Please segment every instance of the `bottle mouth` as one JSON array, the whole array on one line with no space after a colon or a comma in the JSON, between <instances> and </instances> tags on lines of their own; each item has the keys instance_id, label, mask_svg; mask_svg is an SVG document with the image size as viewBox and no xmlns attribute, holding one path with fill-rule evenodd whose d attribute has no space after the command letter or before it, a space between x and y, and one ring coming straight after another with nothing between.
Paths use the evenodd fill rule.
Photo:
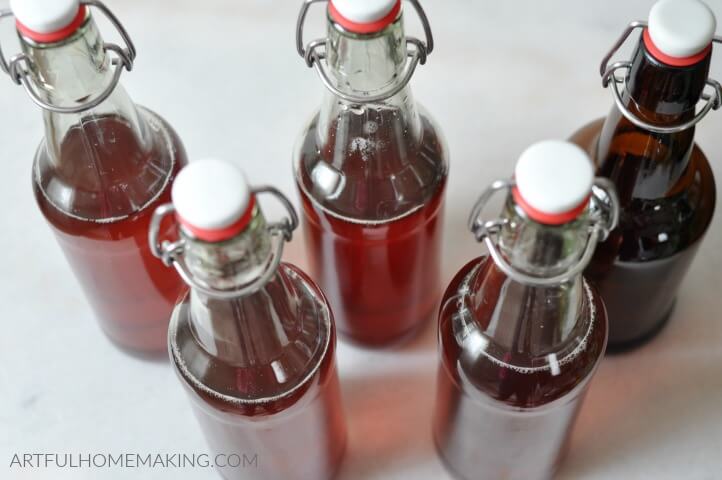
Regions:
<instances>
[{"instance_id":1,"label":"bottle mouth","mask_svg":"<svg viewBox=\"0 0 722 480\"><path fill-rule=\"evenodd\" d=\"M548 213L532 207L523 197L517 186L512 189L512 196L514 200L529 218L544 225L557 226L572 222L579 218L588 206L591 199L591 193L576 207L564 212L556 213Z\"/></svg>"},{"instance_id":2,"label":"bottle mouth","mask_svg":"<svg viewBox=\"0 0 722 480\"><path fill-rule=\"evenodd\" d=\"M359 23L347 18L341 14L332 1L328 2L328 10L330 18L346 30L353 33L362 34L369 34L376 33L381 31L394 22L401 12L401 0L397 0L391 10L383 17L374 21Z\"/></svg>"},{"instance_id":3,"label":"bottle mouth","mask_svg":"<svg viewBox=\"0 0 722 480\"><path fill-rule=\"evenodd\" d=\"M53 32L45 33L38 32L31 29L23 24L18 20L16 22L16 28L23 36L39 43L53 43L61 41L71 36L81 27L85 20L87 15L87 9L85 5L80 5L77 13L73 20L66 26Z\"/></svg>"},{"instance_id":4,"label":"bottle mouth","mask_svg":"<svg viewBox=\"0 0 722 480\"><path fill-rule=\"evenodd\" d=\"M706 59L712 49L712 42L699 53L685 57L676 57L668 55L663 52L655 45L648 28L645 28L643 32L643 41L645 46L651 55L657 60L666 65L674 67L686 67L694 65Z\"/></svg>"},{"instance_id":5,"label":"bottle mouth","mask_svg":"<svg viewBox=\"0 0 722 480\"><path fill-rule=\"evenodd\" d=\"M176 213L176 219L186 233L198 240L211 243L223 242L231 239L235 237L245 230L253 219L256 205L255 195L251 195L247 209L240 218L228 226L210 229L197 227Z\"/></svg>"}]
</instances>

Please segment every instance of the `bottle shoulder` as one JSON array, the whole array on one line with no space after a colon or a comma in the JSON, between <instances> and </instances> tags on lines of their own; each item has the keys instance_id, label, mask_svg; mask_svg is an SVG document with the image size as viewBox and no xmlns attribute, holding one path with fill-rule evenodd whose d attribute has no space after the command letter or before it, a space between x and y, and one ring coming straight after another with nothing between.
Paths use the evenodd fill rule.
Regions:
<instances>
[{"instance_id":1,"label":"bottle shoulder","mask_svg":"<svg viewBox=\"0 0 722 480\"><path fill-rule=\"evenodd\" d=\"M529 287L514 290L508 278L493 266L493 261L485 255L467 264L452 281L443 298L439 324L439 339L443 366L458 385L470 396L482 402L493 402L512 408L534 409L547 407L553 403L566 401L583 389L596 369L606 347L607 331L606 311L598 294L587 282L580 279L579 285L582 290L582 304L573 326L555 330L556 325L563 324L560 313L568 299L559 300L558 292ZM486 279L481 283L473 279L482 274ZM526 305L517 311L510 305ZM551 305L551 308L538 308L534 305ZM482 289L486 292L473 291Z\"/></svg>"},{"instance_id":2,"label":"bottle shoulder","mask_svg":"<svg viewBox=\"0 0 722 480\"><path fill-rule=\"evenodd\" d=\"M327 377L335 367L335 330L330 309L321 291L301 270L289 264L282 264L277 275L257 294L242 299L204 302L195 305L190 293L176 306L169 328L169 348L175 369L185 383L198 396L222 409L251 415L275 413L295 405L326 381ZM198 320L204 309L212 310L213 323L209 326Z\"/></svg>"},{"instance_id":3,"label":"bottle shoulder","mask_svg":"<svg viewBox=\"0 0 722 480\"><path fill-rule=\"evenodd\" d=\"M314 116L300 137L294 154L294 168L297 183L303 195L326 213L351 221L366 222L388 222L413 213L429 203L444 188L448 174L448 152L445 140L432 119L423 111L419 112L420 128L417 132L402 119L400 113L393 109L364 107L364 111L340 116L327 125L322 125L318 114Z\"/></svg>"},{"instance_id":4,"label":"bottle shoulder","mask_svg":"<svg viewBox=\"0 0 722 480\"><path fill-rule=\"evenodd\" d=\"M596 156L596 149L599 137L605 121L605 117L600 117L589 122L577 130L570 136L569 141L576 144L587 152L593 160Z\"/></svg>"},{"instance_id":5,"label":"bottle shoulder","mask_svg":"<svg viewBox=\"0 0 722 480\"><path fill-rule=\"evenodd\" d=\"M57 130L66 131L63 138L52 144L45 139L40 143L35 156L33 168L33 185L37 201L48 218L59 227L63 226L60 217L71 221L109 224L124 220L155 204L168 191L174 177L187 162L186 152L178 135L166 121L152 111L139 107L137 113L139 120L131 121L111 115L69 120L78 122L67 127L57 126ZM53 121L64 122L64 116L55 116Z\"/></svg>"},{"instance_id":6,"label":"bottle shoulder","mask_svg":"<svg viewBox=\"0 0 722 480\"><path fill-rule=\"evenodd\" d=\"M603 255L617 257L622 261L648 261L667 258L679 253L700 241L710 226L716 206L716 182L708 159L698 145L688 139L670 138L668 142L651 135L642 135L636 127L627 129L620 126L616 128L614 139L605 141L602 149L599 139L611 133L603 132L606 121L602 118L589 124L574 134L570 139L589 152L597 167L598 173L611 179L616 185L620 200L620 223L618 229L598 249L609 250ZM603 157L601 150L608 152Z\"/></svg>"}]
</instances>

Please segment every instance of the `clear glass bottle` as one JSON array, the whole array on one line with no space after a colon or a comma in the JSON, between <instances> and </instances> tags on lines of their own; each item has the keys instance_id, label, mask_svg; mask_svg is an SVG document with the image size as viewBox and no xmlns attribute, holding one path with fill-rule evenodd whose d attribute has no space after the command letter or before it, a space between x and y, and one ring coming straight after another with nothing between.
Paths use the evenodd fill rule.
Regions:
<instances>
[{"instance_id":1,"label":"clear glass bottle","mask_svg":"<svg viewBox=\"0 0 722 480\"><path fill-rule=\"evenodd\" d=\"M336 338L332 313L321 290L297 267L280 261L284 241L289 239L298 221L290 203L277 190L266 188L250 192L240 171L229 164L215 160L195 161L180 173L173 190L173 206L160 207L151 228L151 242L158 256L176 267L191 288L175 309L170 324L168 340L172 364L191 399L194 410L213 454L234 453L257 459L257 465L244 468L216 466L225 479L253 478L270 480L285 479L321 480L331 478L339 468L346 446L346 430L335 358ZM288 208L291 220L268 225L254 195L264 192L275 194ZM180 222L180 242L158 245L158 230L164 216L174 213Z\"/></svg>"},{"instance_id":2,"label":"clear glass bottle","mask_svg":"<svg viewBox=\"0 0 722 480\"><path fill-rule=\"evenodd\" d=\"M43 107L45 136L36 153L32 172L33 188L38 205L53 230L105 333L118 346L134 354L160 356L165 354L168 318L185 285L174 275L158 265L147 245L147 231L152 213L157 206L169 201L171 185L176 174L186 162L185 150L173 129L158 115L133 103L118 81L122 68L131 69L135 51L124 29L101 3L95 5L112 20L128 43L127 50L105 43L88 8L72 0L62 0L53 9L41 7L43 2L28 0L14 3L23 54L9 64L10 75L27 90L35 102ZM42 17L63 7L72 13L73 22L55 31L34 31L30 26L46 26L42 21L59 21L63 18Z\"/></svg>"},{"instance_id":3,"label":"clear glass bottle","mask_svg":"<svg viewBox=\"0 0 722 480\"><path fill-rule=\"evenodd\" d=\"M709 74L713 26L699 53L686 58L671 58L660 51L651 38L650 29L686 29L685 25L697 25L701 31L715 18L702 2L672 0L655 5L648 29L643 23L633 23L619 42L619 46L637 25L643 28L643 34L630 61L607 66L617 47L603 61L604 82L613 88L616 102L607 118L598 120L582 128L572 136L572 140L590 153L598 169L598 174L614 182L619 192L622 212L619 227L599 248L586 273L589 279L598 287L608 309L610 322L609 350L614 351L625 350L639 345L659 332L671 313L681 284L712 220L716 202L716 189L713 172L705 155L695 142L695 124L713 104L709 103L701 115L695 115L695 108L702 97ZM687 16L697 11L702 18L692 21ZM722 102L716 92L710 102ZM676 5L683 11L666 12Z\"/></svg>"},{"instance_id":4,"label":"clear glass bottle","mask_svg":"<svg viewBox=\"0 0 722 480\"><path fill-rule=\"evenodd\" d=\"M351 22L336 10L348 2L329 2L328 37L324 42L314 42L304 49L301 38L307 3L300 14L298 50L318 71L329 90L319 111L303 131L294 155L296 180L302 197L304 226L312 274L327 294L337 316L340 332L355 342L369 346L383 345L398 341L418 330L432 315L438 300L444 193L448 171L447 147L432 119L413 99L408 83L417 64L425 60L433 45L424 11L414 2L427 28L427 43L405 36L400 1L390 0L386 9L374 13L380 18L366 17L366 23ZM361 13L373 4L358 4ZM318 52L325 45L325 53Z\"/></svg>"},{"instance_id":5,"label":"clear glass bottle","mask_svg":"<svg viewBox=\"0 0 722 480\"><path fill-rule=\"evenodd\" d=\"M607 324L604 306L599 296L580 275L597 242L615 222L613 191L600 182L591 198L593 169L587 156L578 148L564 142L544 142L530 148L522 155L513 181L498 181L484 193L473 212L469 223L477 239L486 243L491 255L475 259L462 268L444 293L439 320L439 346L441 355L434 420L434 438L441 457L451 472L463 479L485 479L530 480L551 478L566 448L571 429L591 379L603 355L607 339ZM500 219L487 222L481 219L482 209L494 193L511 189ZM564 208L549 208L548 198L555 202ZM547 171L528 172L531 164Z\"/></svg>"}]
</instances>

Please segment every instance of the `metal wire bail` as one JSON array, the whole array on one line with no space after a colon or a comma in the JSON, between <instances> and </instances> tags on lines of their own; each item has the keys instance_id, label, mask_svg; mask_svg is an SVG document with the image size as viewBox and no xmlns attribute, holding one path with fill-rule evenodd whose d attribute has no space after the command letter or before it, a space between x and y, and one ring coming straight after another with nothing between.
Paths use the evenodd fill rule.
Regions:
<instances>
[{"instance_id":1,"label":"metal wire bail","mask_svg":"<svg viewBox=\"0 0 722 480\"><path fill-rule=\"evenodd\" d=\"M285 242L290 241L299 223L298 217L292 204L285 195L275 188L269 186L257 187L252 190L254 195L269 194L281 202L288 212L288 217L278 222L268 224L266 228L271 238L276 244L271 257L265 267L263 274L252 282L239 288L231 290L220 290L210 286L194 277L185 262L184 255L186 244L185 240L181 238L172 242L168 240L159 243L161 224L166 217L175 214L175 208L171 203L160 206L156 209L151 219L148 238L152 254L161 260L167 266L173 266L187 285L199 292L208 296L221 299L231 299L249 295L255 293L269 282L279 267L282 258Z\"/></svg>"},{"instance_id":2,"label":"metal wire bail","mask_svg":"<svg viewBox=\"0 0 722 480\"><path fill-rule=\"evenodd\" d=\"M304 0L298 17L296 29L296 47L299 54L305 61L308 67L314 67L326 88L342 99L352 103L377 103L392 97L401 91L410 81L418 65L424 65L428 57L434 49L434 43L432 31L426 14L418 0L407 0L414 8L421 21L425 34L426 42L408 35L406 39L408 60L399 79L391 89L375 95L367 94L351 94L340 90L336 86L323 63L327 57L325 49L329 38L315 39L304 46L304 26L309 7L315 3L326 3L331 0Z\"/></svg>"},{"instance_id":3,"label":"metal wire bail","mask_svg":"<svg viewBox=\"0 0 722 480\"><path fill-rule=\"evenodd\" d=\"M713 89L712 94L703 93L702 98L707 101L694 118L678 125L668 126L658 126L643 120L625 106L618 84L626 84L632 65L631 61L621 61L609 64L612 58L624 44L634 30L647 28L647 23L642 21L635 21L630 23L601 62L600 71L603 87L607 88L611 83L611 89L616 106L628 121L636 126L654 133L663 134L669 134L681 132L693 127L697 124L712 110L716 110L722 107L722 87L719 82L713 79L707 79L706 84ZM616 77L617 70L625 70L623 77ZM713 42L722 44L722 37L714 37Z\"/></svg>"},{"instance_id":4,"label":"metal wire bail","mask_svg":"<svg viewBox=\"0 0 722 480\"><path fill-rule=\"evenodd\" d=\"M135 46L123 25L111 10L99 0L81 0L79 4L89 7L94 7L104 14L117 30L126 46L123 48L113 43L104 43L104 49L105 53L113 52L116 56L110 62L115 68L113 76L108 86L97 96L72 107L60 107L47 103L38 92L30 77L30 73L33 69L33 61L27 54L21 53L15 55L7 61L0 46L0 67L17 85L22 85L33 102L46 110L61 114L68 114L77 113L97 107L110 96L118 84L123 70L131 71L137 54ZM0 15L0 20L14 15L11 10L1 10Z\"/></svg>"},{"instance_id":5,"label":"metal wire bail","mask_svg":"<svg viewBox=\"0 0 722 480\"><path fill-rule=\"evenodd\" d=\"M591 211L590 234L587 244L581 257L573 267L562 274L551 277L543 277L533 276L519 270L510 264L499 250L497 238L504 226L508 224L508 219L497 219L486 221L482 219L483 212L490 199L498 193L511 191L516 183L512 180L498 180L492 183L482 194L473 207L468 222L469 228L478 242L484 242L492 259L502 272L514 281L531 286L547 286L556 285L567 282L583 272L590 261L599 242L605 240L611 231L617 226L619 218L618 199L614 186L608 179L596 177L592 191L590 213Z\"/></svg>"}]
</instances>

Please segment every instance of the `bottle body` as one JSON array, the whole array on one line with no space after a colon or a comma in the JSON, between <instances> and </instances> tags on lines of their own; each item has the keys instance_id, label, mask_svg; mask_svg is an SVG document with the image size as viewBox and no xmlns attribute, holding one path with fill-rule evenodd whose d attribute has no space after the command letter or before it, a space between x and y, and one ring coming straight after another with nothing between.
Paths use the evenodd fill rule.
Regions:
<instances>
[{"instance_id":1,"label":"bottle body","mask_svg":"<svg viewBox=\"0 0 722 480\"><path fill-rule=\"evenodd\" d=\"M112 116L87 116L70 128L60 143L59 156L50 155L45 140L39 147L33 167L33 186L36 200L45 218L52 228L103 330L114 343L127 351L141 355L164 355L167 341L167 321L177 300L186 287L174 272L166 268L153 257L148 246L147 235L150 218L156 207L170 200L170 188L177 172L187 163L185 151L178 137L168 124L155 114L145 109L138 109L138 114L148 126L148 145L141 147L124 118Z\"/></svg>"},{"instance_id":2,"label":"bottle body","mask_svg":"<svg viewBox=\"0 0 722 480\"><path fill-rule=\"evenodd\" d=\"M606 119L591 123L574 134L571 140L589 153L600 176L609 179L615 186L619 197L620 217L618 226L598 248L585 273L598 288L607 307L610 321L609 350L618 351L634 347L656 335L670 315L682 281L712 220L716 201L715 181L708 161L695 142L695 126L700 118L696 112L709 76L711 60L711 45L686 62L671 65L651 39L650 26L642 34L630 61L621 64L627 73L609 85L616 91L617 100ZM712 14L705 8L705 17Z\"/></svg>"},{"instance_id":3,"label":"bottle body","mask_svg":"<svg viewBox=\"0 0 722 480\"><path fill-rule=\"evenodd\" d=\"M567 448L572 427L591 379L603 355L606 343L607 327L604 306L597 294L580 278L571 284L556 288L526 287L506 277L487 256L468 263L452 281L443 298L439 322L439 343L441 355L434 420L434 438L438 451L449 469L461 479L491 479L528 480L552 478Z\"/></svg>"},{"instance_id":4,"label":"bottle body","mask_svg":"<svg viewBox=\"0 0 722 480\"><path fill-rule=\"evenodd\" d=\"M303 204L303 218L311 271L326 293L336 313L340 332L352 340L367 345L382 345L398 341L411 334L431 317L436 306L439 288L444 196L447 174L446 147L435 126L425 113L419 113L420 125L415 142L409 142L410 130L398 129L400 112L390 105L363 105L358 112L341 114L329 125L315 117L303 135L296 158L296 177Z\"/></svg>"},{"instance_id":5,"label":"bottle body","mask_svg":"<svg viewBox=\"0 0 722 480\"><path fill-rule=\"evenodd\" d=\"M114 61L90 12L84 6L78 13L82 18L76 29L60 40L36 41L18 30L20 43L29 64L27 79L43 104L44 138L36 152L32 173L34 194L42 213L53 230L103 330L116 345L135 355L164 357L167 346L167 322L176 301L185 288L181 280L153 258L147 239L150 220L156 207L169 201L171 186L177 173L187 162L185 151L176 133L160 116L134 104L118 81L119 59ZM132 64L134 50L121 63L129 69ZM170 233L171 223L166 223L164 233Z\"/></svg>"},{"instance_id":6,"label":"bottle body","mask_svg":"<svg viewBox=\"0 0 722 480\"><path fill-rule=\"evenodd\" d=\"M341 333L350 340L366 346L382 346L398 342L413 334L431 317L436 305L439 285L444 195L448 170L447 149L441 133L429 115L415 103L408 81L415 65L410 58L402 15L399 10L362 31L353 31L358 26L338 23L340 17L329 7L324 59L316 60L328 89L319 111L301 133L294 155L294 170L303 205L303 220L311 273L328 296Z\"/></svg>"},{"instance_id":7,"label":"bottle body","mask_svg":"<svg viewBox=\"0 0 722 480\"><path fill-rule=\"evenodd\" d=\"M172 318L168 338L171 358L174 368L192 401L193 408L213 454L237 454L251 460L244 468L216 466L224 478L292 479L313 480L331 478L338 469L345 450L346 435L335 356L335 331L330 310L321 292L306 275L291 265L281 264L275 276L258 293L231 300L206 299L192 291L177 306Z\"/></svg>"},{"instance_id":8,"label":"bottle body","mask_svg":"<svg viewBox=\"0 0 722 480\"><path fill-rule=\"evenodd\" d=\"M610 333L609 350L624 350L635 346L654 336L663 326L671 313L681 284L712 220L716 202L716 189L713 172L706 156L696 144L676 142L670 138L642 131L627 121L615 107L608 118L591 123L574 134L570 140L587 150L594 161L599 175L611 178L620 193L620 224L604 243L600 244L585 274L598 289L604 300L609 315Z\"/></svg>"}]
</instances>

